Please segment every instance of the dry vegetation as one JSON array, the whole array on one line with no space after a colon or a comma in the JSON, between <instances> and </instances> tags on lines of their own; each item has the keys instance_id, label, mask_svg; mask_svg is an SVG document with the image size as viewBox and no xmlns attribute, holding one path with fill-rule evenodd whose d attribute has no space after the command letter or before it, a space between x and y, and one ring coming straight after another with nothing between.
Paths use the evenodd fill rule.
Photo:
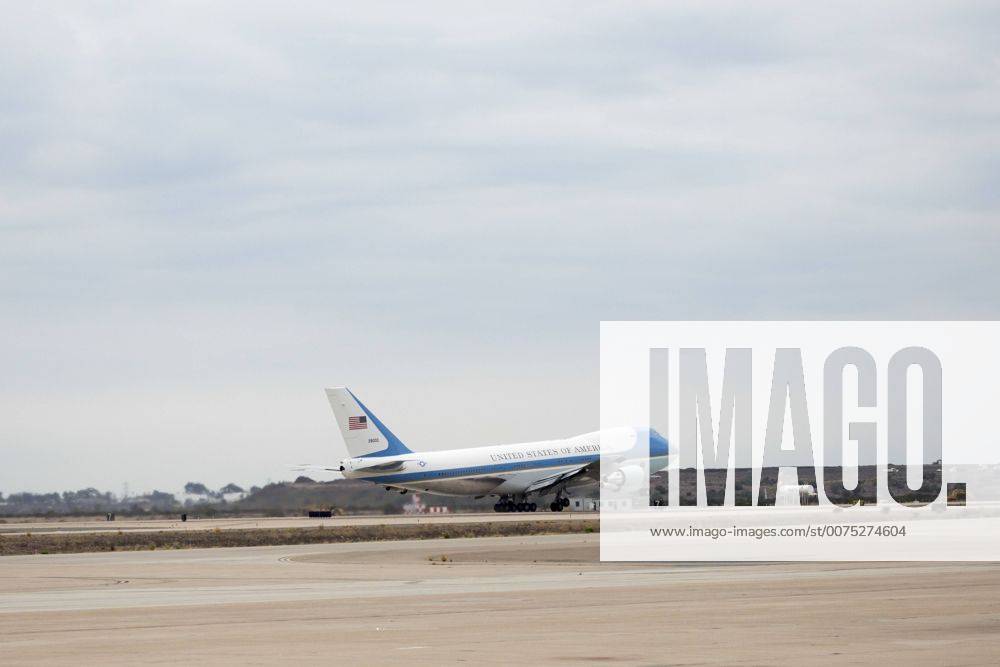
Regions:
<instances>
[{"instance_id":1,"label":"dry vegetation","mask_svg":"<svg viewBox=\"0 0 1000 667\"><path fill-rule=\"evenodd\" d=\"M587 520L492 522L445 524L295 528L141 532L32 534L0 536L0 555L48 554L114 551L282 545L372 541L505 536L595 532L600 529L598 519Z\"/></svg>"}]
</instances>

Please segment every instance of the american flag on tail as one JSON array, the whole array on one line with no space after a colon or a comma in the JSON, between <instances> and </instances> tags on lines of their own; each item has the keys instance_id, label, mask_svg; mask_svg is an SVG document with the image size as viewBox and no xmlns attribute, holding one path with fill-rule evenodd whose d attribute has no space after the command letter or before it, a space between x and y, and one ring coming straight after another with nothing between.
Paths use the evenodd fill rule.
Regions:
<instances>
[{"instance_id":1,"label":"american flag on tail","mask_svg":"<svg viewBox=\"0 0 1000 667\"><path fill-rule=\"evenodd\" d=\"M367 416L350 416L348 421L349 423L349 430L360 430L367 429Z\"/></svg>"}]
</instances>

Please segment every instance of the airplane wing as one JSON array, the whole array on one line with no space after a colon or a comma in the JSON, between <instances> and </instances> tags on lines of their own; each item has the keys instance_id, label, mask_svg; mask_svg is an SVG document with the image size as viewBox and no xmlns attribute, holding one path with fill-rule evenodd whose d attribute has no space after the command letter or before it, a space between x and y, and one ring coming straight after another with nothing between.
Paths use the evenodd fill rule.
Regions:
<instances>
[{"instance_id":1,"label":"airplane wing","mask_svg":"<svg viewBox=\"0 0 1000 667\"><path fill-rule=\"evenodd\" d=\"M400 470L404 467L406 461L393 461L385 463L375 464L370 466L355 468L354 471L365 472L388 472ZM341 472L339 465L335 467L316 464L288 464L288 467L295 472L309 472L313 471L324 472Z\"/></svg>"},{"instance_id":2,"label":"airplane wing","mask_svg":"<svg viewBox=\"0 0 1000 667\"><path fill-rule=\"evenodd\" d=\"M326 473L341 477L343 476L339 466L332 466L320 464L310 464L307 463L303 464L285 464L292 472L303 473Z\"/></svg>"},{"instance_id":3,"label":"airplane wing","mask_svg":"<svg viewBox=\"0 0 1000 667\"><path fill-rule=\"evenodd\" d=\"M538 493L543 494L555 487L568 481L582 477L591 477L596 480L599 476L600 466L600 461L594 461L578 468L566 471L537 480L531 484L526 488L525 493Z\"/></svg>"},{"instance_id":4,"label":"airplane wing","mask_svg":"<svg viewBox=\"0 0 1000 667\"><path fill-rule=\"evenodd\" d=\"M364 467L354 468L355 472L387 472L401 470L404 466L406 462L401 460L397 461L393 461Z\"/></svg>"}]
</instances>

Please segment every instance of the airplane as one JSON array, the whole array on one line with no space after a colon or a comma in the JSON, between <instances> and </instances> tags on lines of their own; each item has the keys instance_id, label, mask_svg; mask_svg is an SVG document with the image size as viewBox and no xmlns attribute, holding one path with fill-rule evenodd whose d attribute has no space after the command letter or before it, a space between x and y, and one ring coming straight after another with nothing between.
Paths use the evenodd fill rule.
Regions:
<instances>
[{"instance_id":1,"label":"airplane","mask_svg":"<svg viewBox=\"0 0 1000 667\"><path fill-rule=\"evenodd\" d=\"M325 389L350 457L339 461L339 470L347 479L360 479L405 493L412 491L451 496L498 497L494 510L498 512L535 512L539 506L531 497L553 496L549 506L550 511L561 511L569 505L566 489L599 482L618 489L640 485L649 474L667 467L669 450L667 440L652 428L624 427L588 433L556 440L435 451L417 452L410 449L346 387ZM600 456L614 456L619 464L615 472L602 479L600 473ZM645 446L648 440L648 459Z\"/></svg>"}]
</instances>

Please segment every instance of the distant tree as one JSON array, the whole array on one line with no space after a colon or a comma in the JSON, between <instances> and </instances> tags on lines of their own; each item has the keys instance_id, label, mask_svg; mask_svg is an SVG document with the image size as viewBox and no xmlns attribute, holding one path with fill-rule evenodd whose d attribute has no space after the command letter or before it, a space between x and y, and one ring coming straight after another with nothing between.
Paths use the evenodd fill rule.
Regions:
<instances>
[{"instance_id":1,"label":"distant tree","mask_svg":"<svg viewBox=\"0 0 1000 667\"><path fill-rule=\"evenodd\" d=\"M250 494L255 494L260 492L261 491L261 487L255 485L250 488Z\"/></svg>"},{"instance_id":2,"label":"distant tree","mask_svg":"<svg viewBox=\"0 0 1000 667\"><path fill-rule=\"evenodd\" d=\"M177 503L175 496L169 493L154 490L148 497L150 501L154 506L161 507L171 507Z\"/></svg>"},{"instance_id":3,"label":"distant tree","mask_svg":"<svg viewBox=\"0 0 1000 667\"><path fill-rule=\"evenodd\" d=\"M198 495L211 496L212 492L202 483L196 482L189 482L185 484L184 489L185 493L193 495Z\"/></svg>"},{"instance_id":4,"label":"distant tree","mask_svg":"<svg viewBox=\"0 0 1000 667\"><path fill-rule=\"evenodd\" d=\"M220 489L219 493L224 494L240 493L244 493L244 489L234 483L230 483Z\"/></svg>"},{"instance_id":5,"label":"distant tree","mask_svg":"<svg viewBox=\"0 0 1000 667\"><path fill-rule=\"evenodd\" d=\"M70 502L84 500L102 499L105 496L95 488L91 487L87 488L76 491L67 491L62 493L62 499L66 502Z\"/></svg>"},{"instance_id":6,"label":"distant tree","mask_svg":"<svg viewBox=\"0 0 1000 667\"><path fill-rule=\"evenodd\" d=\"M8 498L9 504L57 504L61 502L61 497L59 493L38 494L26 492L12 494Z\"/></svg>"},{"instance_id":7,"label":"distant tree","mask_svg":"<svg viewBox=\"0 0 1000 667\"><path fill-rule=\"evenodd\" d=\"M309 484L314 483L316 481L306 476L298 476L294 481L295 484Z\"/></svg>"}]
</instances>

